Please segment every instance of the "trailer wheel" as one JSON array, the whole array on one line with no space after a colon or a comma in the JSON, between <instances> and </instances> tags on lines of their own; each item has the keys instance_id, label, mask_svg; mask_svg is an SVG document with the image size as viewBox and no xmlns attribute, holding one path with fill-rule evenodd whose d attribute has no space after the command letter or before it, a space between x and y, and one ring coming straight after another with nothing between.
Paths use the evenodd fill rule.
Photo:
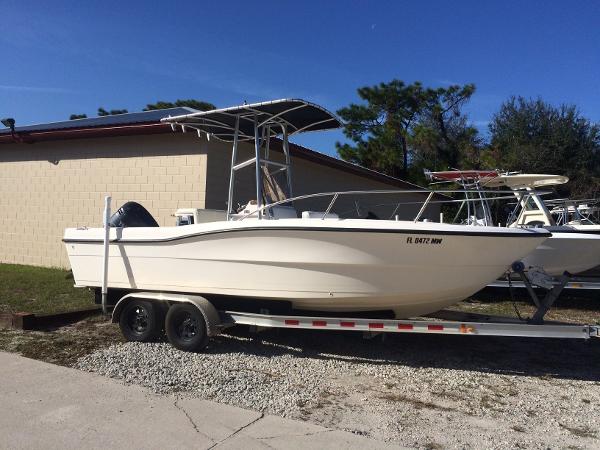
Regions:
<instances>
[{"instance_id":1,"label":"trailer wheel","mask_svg":"<svg viewBox=\"0 0 600 450\"><path fill-rule=\"evenodd\" d=\"M196 306L188 303L179 303L171 306L167 313L165 323L165 329L169 342L175 347L183 351L195 352L204 349L208 343L208 339L206 323L203 315Z\"/></svg>"},{"instance_id":2,"label":"trailer wheel","mask_svg":"<svg viewBox=\"0 0 600 450\"><path fill-rule=\"evenodd\" d=\"M157 306L151 302L135 299L127 303L124 307L119 317L119 324L123 335L128 341L147 342L151 342L156 340L161 332L162 326L161 319L163 316Z\"/></svg>"}]
</instances>

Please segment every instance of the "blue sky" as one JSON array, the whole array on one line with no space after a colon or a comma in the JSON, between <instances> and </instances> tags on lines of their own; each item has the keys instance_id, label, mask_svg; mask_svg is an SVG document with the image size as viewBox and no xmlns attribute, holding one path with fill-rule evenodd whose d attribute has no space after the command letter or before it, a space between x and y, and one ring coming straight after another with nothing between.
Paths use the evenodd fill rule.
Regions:
<instances>
[{"instance_id":1,"label":"blue sky","mask_svg":"<svg viewBox=\"0 0 600 450\"><path fill-rule=\"evenodd\" d=\"M65 119L73 112L94 115L99 106L139 111L149 102L187 98L203 99L224 107L242 103L297 96L319 103L333 111L357 100L355 88L397 78L410 82L418 80L429 86L474 82L478 89L467 109L471 121L485 131L486 125L503 100L512 95L539 96L553 103L575 103L588 118L600 122L600 1L528 1L319 1L225 2L55 1L0 0L0 42L3 57L0 63L0 117L14 117L20 125ZM326 153L335 154L334 142L343 136L338 132L305 135L297 141Z\"/></svg>"}]
</instances>

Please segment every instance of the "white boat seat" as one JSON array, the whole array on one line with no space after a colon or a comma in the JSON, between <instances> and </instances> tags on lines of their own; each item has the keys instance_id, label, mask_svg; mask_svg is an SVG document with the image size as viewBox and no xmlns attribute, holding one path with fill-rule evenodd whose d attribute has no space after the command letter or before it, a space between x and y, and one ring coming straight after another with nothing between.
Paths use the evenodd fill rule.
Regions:
<instances>
[{"instance_id":1,"label":"white boat seat","mask_svg":"<svg viewBox=\"0 0 600 450\"><path fill-rule=\"evenodd\" d=\"M302 218L305 219L339 219L339 215L335 213L330 213L332 212L327 213L318 211L303 211L302 214Z\"/></svg>"},{"instance_id":2,"label":"white boat seat","mask_svg":"<svg viewBox=\"0 0 600 450\"><path fill-rule=\"evenodd\" d=\"M298 214L295 208L291 206L276 205L265 210L265 215L268 215L268 218L275 219L298 218ZM251 200L243 207L239 210L237 215L234 215L234 217L242 217L248 215L252 216L252 213L254 213L258 210L256 200Z\"/></svg>"}]
</instances>

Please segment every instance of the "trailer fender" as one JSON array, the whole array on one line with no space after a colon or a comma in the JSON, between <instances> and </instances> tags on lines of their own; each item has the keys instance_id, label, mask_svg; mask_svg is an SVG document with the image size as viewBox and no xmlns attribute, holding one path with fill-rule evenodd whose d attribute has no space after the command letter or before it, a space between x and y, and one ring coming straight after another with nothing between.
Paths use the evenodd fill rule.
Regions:
<instances>
[{"instance_id":1,"label":"trailer fender","mask_svg":"<svg viewBox=\"0 0 600 450\"><path fill-rule=\"evenodd\" d=\"M123 296L117 303L114 308L112 315L112 322L115 323L119 321L119 317L125 305L130 301L134 299L141 299L162 304L167 309L172 303L190 303L197 307L203 316L206 323L207 335L210 337L217 335L220 331L221 320L218 312L214 306L205 297L195 295L148 292L135 292Z\"/></svg>"}]
</instances>

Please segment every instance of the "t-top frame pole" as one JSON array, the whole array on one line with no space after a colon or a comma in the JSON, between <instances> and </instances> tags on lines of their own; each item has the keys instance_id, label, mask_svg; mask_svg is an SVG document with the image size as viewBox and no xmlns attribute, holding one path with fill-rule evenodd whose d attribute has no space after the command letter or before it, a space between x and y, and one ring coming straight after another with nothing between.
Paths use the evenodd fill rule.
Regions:
<instances>
[{"instance_id":1,"label":"t-top frame pole","mask_svg":"<svg viewBox=\"0 0 600 450\"><path fill-rule=\"evenodd\" d=\"M255 147L255 167L256 189L256 199L257 203L258 219L262 219L263 212L262 211L262 190L261 169L260 146L261 148L258 118L255 114L254 121Z\"/></svg>"},{"instance_id":2,"label":"t-top frame pole","mask_svg":"<svg viewBox=\"0 0 600 450\"><path fill-rule=\"evenodd\" d=\"M235 169L234 169L237 159L237 154L239 138L239 124L240 120L239 115L236 117L234 135L234 139L232 149L232 156L230 172L230 178L228 198L227 209L227 220L231 220L230 219L232 213L233 205L233 197L235 178Z\"/></svg>"}]
</instances>

